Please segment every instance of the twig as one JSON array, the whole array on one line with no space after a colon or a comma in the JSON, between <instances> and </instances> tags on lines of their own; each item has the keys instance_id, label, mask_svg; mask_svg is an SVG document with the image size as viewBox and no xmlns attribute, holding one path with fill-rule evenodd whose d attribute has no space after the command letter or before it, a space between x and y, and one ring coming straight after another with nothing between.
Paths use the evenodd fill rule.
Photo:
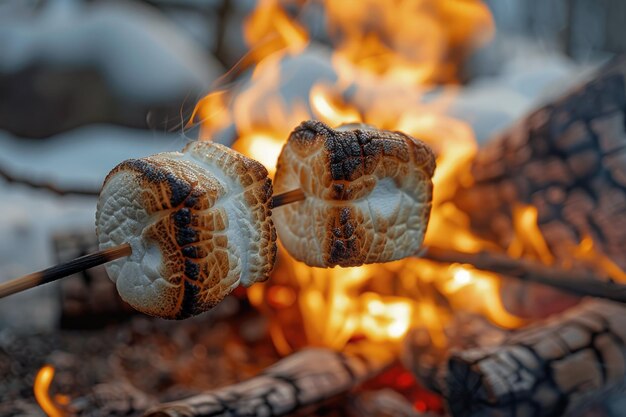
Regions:
<instances>
[{"instance_id":1,"label":"twig","mask_svg":"<svg viewBox=\"0 0 626 417\"><path fill-rule=\"evenodd\" d=\"M557 288L564 291L581 296L590 296L608 299L626 304L626 285L615 282L611 278L598 275L592 272L581 269L565 269L558 267L545 265L523 259L512 258L504 254L484 251L476 253L468 253L434 247L429 247L421 253L421 258L443 263L458 263L471 265L478 269L492 272L524 281L533 282Z\"/></svg>"}]
</instances>

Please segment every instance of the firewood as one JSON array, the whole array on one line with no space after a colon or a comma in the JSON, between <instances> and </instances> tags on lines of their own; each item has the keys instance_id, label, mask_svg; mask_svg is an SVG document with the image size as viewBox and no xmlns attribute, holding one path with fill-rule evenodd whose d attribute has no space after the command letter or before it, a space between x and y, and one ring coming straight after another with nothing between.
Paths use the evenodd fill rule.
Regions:
<instances>
[{"instance_id":1,"label":"firewood","mask_svg":"<svg viewBox=\"0 0 626 417\"><path fill-rule=\"evenodd\" d=\"M596 73L590 81L537 110L480 149L471 167L473 182L461 187L453 199L454 203L470 217L472 230L504 247L508 247L514 235L512 219L516 205L525 204L535 206L538 212L538 224L550 250L559 259L571 258L571 246L565 243L577 244L585 237L592 238L595 249L609 257L622 268L626 268L626 154L626 57L615 60Z\"/></svg>"},{"instance_id":2,"label":"firewood","mask_svg":"<svg viewBox=\"0 0 626 417\"><path fill-rule=\"evenodd\" d=\"M280 416L302 410L322 403L334 397L347 392L366 380L378 374L393 362L395 356L389 346L364 342L349 346L341 353L324 348L310 348L286 357L252 379L186 399L157 406L145 412L147 417L238 416L247 415Z\"/></svg>"},{"instance_id":3,"label":"firewood","mask_svg":"<svg viewBox=\"0 0 626 417\"><path fill-rule=\"evenodd\" d=\"M502 345L457 351L452 353L444 370L445 376L442 392L453 417L502 417L507 416L528 417L545 417L565 415L588 405L626 384L626 306L603 300L591 300L569 310L564 314L512 334Z\"/></svg>"},{"instance_id":4,"label":"firewood","mask_svg":"<svg viewBox=\"0 0 626 417\"><path fill-rule=\"evenodd\" d=\"M501 345L509 333L509 331L495 326L481 315L465 313L457 315L445 324L442 329L434 329L417 324L406 336L403 344L402 361L404 365L417 379L423 387L440 394L445 390L446 363L452 350L465 350L479 347L483 348ZM440 338L432 333L438 331Z\"/></svg>"}]
</instances>

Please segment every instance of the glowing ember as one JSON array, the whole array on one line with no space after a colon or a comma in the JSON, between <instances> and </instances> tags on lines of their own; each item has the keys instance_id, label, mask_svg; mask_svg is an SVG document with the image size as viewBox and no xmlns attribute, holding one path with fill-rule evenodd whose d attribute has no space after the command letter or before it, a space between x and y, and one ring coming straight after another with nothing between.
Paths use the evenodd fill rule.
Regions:
<instances>
[{"instance_id":1,"label":"glowing ember","mask_svg":"<svg viewBox=\"0 0 626 417\"><path fill-rule=\"evenodd\" d=\"M34 386L34 392L36 400L48 417L63 417L65 414L58 406L56 402L50 396L49 392L50 386L54 377L55 371L53 367L48 364L40 369L36 376ZM64 396L58 396L63 402L67 403L68 398Z\"/></svg>"}]
</instances>

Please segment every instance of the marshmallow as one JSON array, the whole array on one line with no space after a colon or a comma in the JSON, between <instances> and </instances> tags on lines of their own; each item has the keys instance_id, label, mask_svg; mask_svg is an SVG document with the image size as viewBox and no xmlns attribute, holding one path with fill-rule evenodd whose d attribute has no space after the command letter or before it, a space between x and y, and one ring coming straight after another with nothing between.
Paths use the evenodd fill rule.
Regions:
<instances>
[{"instance_id":1,"label":"marshmallow","mask_svg":"<svg viewBox=\"0 0 626 417\"><path fill-rule=\"evenodd\" d=\"M353 266L397 260L414 254L422 244L430 214L432 195L432 178L435 167L435 156L427 145L403 133L379 130L367 125L346 125L334 130L319 121L305 121L292 132L279 157L274 184L276 194L300 188L305 194L304 200L274 210L274 219L281 242L293 257L314 267Z\"/></svg>"},{"instance_id":2,"label":"marshmallow","mask_svg":"<svg viewBox=\"0 0 626 417\"><path fill-rule=\"evenodd\" d=\"M271 218L272 183L264 166L222 145L206 142L195 142L186 146L182 152L170 152L122 162L110 172L104 183L97 206L96 226L100 249L106 249L126 242L131 245L132 255L109 263L106 268L121 297L137 310L150 315L170 319L181 319L201 313L213 307L239 285L248 286L267 279L274 265L276 254L276 233Z\"/></svg>"}]
</instances>

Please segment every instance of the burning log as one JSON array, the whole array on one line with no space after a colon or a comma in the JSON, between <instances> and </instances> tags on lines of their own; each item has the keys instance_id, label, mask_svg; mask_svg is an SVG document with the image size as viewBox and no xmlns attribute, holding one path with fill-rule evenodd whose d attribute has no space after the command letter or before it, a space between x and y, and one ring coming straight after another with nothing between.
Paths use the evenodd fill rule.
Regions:
<instances>
[{"instance_id":1,"label":"burning log","mask_svg":"<svg viewBox=\"0 0 626 417\"><path fill-rule=\"evenodd\" d=\"M626 57L615 60L596 73L592 80L532 113L481 149L472 163L471 171L474 182L460 187L453 198L454 204L468 215L472 231L506 249L521 235L528 235L527 226L520 227L520 205L532 205L537 211L536 225L545 241L537 252L541 257L551 252L560 264L572 263L574 249L580 248L583 241L592 242L594 251L623 269L626 265L626 231L623 214L626 210L626 138L625 121L626 91L625 87ZM500 290L504 304L509 311L519 316L535 319L559 312L576 304L578 299L548 288L530 284L507 281Z\"/></svg>"},{"instance_id":2,"label":"burning log","mask_svg":"<svg viewBox=\"0 0 626 417\"><path fill-rule=\"evenodd\" d=\"M555 318L512 334L502 345L457 351L452 353L443 371L445 375L442 388L449 410L454 417L489 416L547 417L564 415L587 405L613 390L623 387L626 379L626 307L607 301L594 300L582 304Z\"/></svg>"},{"instance_id":3,"label":"burning log","mask_svg":"<svg viewBox=\"0 0 626 417\"><path fill-rule=\"evenodd\" d=\"M626 131L625 127L626 105L626 58L620 58L600 70L592 80L555 101L534 112L481 149L472 164L473 184L460 188L453 201L469 216L472 228L483 236L496 242L502 247L508 247L515 235L513 220L515 207L524 204L535 206L538 212L538 224L550 250L559 259L571 259L571 247L566 241L576 245L585 237L591 238L596 249L609 257L622 268L626 268L626 219L623 214L626 210Z\"/></svg>"},{"instance_id":4,"label":"burning log","mask_svg":"<svg viewBox=\"0 0 626 417\"><path fill-rule=\"evenodd\" d=\"M402 354L402 361L405 367L410 370L424 387L434 392L441 394L445 389L445 379L446 373L445 364L448 359L451 350L465 350L480 347L484 348L492 346L498 346L502 344L507 336L508 332L492 324L488 320L481 316L473 314L456 315L452 320L445 324L440 332L432 328L417 326L408 333L404 340L404 348Z\"/></svg>"},{"instance_id":5,"label":"burning log","mask_svg":"<svg viewBox=\"0 0 626 417\"><path fill-rule=\"evenodd\" d=\"M340 353L323 348L315 348L307 349L283 359L259 375L249 380L186 399L157 406L147 411L146 417L232 416L249 415L280 416L317 405L350 390L379 373L393 362L395 356L389 346L362 342L350 346Z\"/></svg>"}]
</instances>

